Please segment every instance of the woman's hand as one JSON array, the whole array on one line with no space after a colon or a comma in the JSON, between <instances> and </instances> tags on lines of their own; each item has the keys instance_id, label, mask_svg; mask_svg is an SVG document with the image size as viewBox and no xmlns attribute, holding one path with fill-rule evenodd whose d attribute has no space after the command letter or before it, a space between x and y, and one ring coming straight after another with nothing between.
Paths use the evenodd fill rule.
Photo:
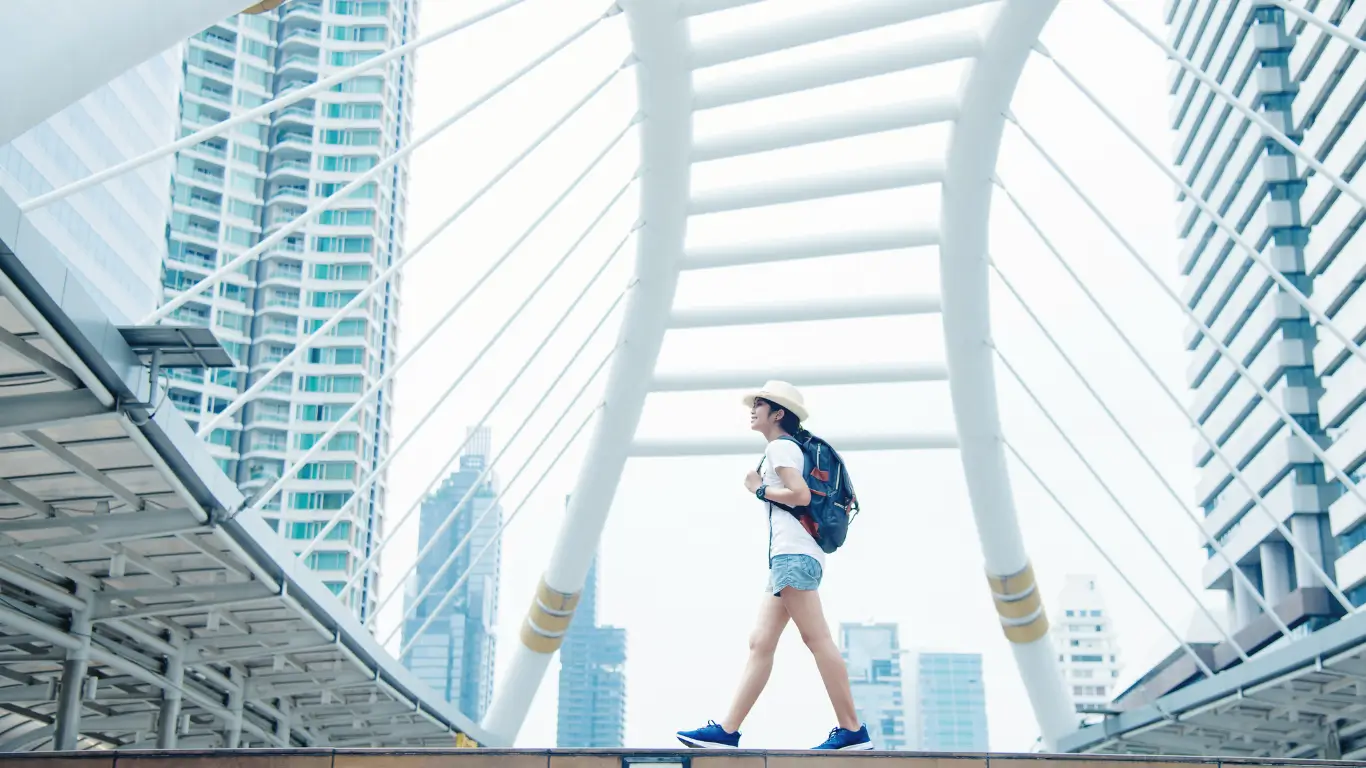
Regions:
<instances>
[{"instance_id":1,"label":"woman's hand","mask_svg":"<svg viewBox=\"0 0 1366 768\"><path fill-rule=\"evenodd\" d=\"M751 494L756 492L762 483L759 473L755 470L750 470L746 476L745 481L745 487Z\"/></svg>"}]
</instances>

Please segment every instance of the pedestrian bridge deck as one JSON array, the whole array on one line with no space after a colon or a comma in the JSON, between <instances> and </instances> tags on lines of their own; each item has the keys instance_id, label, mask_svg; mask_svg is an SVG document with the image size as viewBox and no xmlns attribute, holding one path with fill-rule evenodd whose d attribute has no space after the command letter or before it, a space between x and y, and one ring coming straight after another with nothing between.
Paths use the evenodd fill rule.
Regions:
<instances>
[{"instance_id":1,"label":"pedestrian bridge deck","mask_svg":"<svg viewBox=\"0 0 1366 768\"><path fill-rule=\"evenodd\" d=\"M1180 768L1236 766L1247 768L1340 765L1362 766L1363 762L1233 758L1156 758L1145 756L1107 756L1102 759L1085 755L917 753L897 752L828 753L767 751L737 751L733 752L642 750L512 750L454 749L449 750L311 749L304 750L124 751L65 753L15 753L0 757L0 768L628 768L635 765L689 768L843 768L847 766L874 768Z\"/></svg>"}]
</instances>

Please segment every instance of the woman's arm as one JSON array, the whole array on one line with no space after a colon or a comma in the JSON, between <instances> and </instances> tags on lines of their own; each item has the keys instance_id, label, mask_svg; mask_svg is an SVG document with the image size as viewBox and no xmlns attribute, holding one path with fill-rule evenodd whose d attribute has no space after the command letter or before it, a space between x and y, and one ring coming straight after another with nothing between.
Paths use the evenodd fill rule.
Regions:
<instances>
[{"instance_id":1,"label":"woman's arm","mask_svg":"<svg viewBox=\"0 0 1366 768\"><path fill-rule=\"evenodd\" d=\"M790 467L779 467L776 471L786 488L768 488L765 492L765 498L780 504L791 507L801 507L809 505L811 500L811 493L804 479L800 470Z\"/></svg>"}]
</instances>

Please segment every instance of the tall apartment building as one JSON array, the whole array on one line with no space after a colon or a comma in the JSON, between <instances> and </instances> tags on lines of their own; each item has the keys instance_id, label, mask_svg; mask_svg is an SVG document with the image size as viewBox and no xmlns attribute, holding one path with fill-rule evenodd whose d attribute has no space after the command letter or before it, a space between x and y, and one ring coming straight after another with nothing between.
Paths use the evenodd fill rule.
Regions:
<instances>
[{"instance_id":1,"label":"tall apartment building","mask_svg":"<svg viewBox=\"0 0 1366 768\"><path fill-rule=\"evenodd\" d=\"M913 700L914 706L915 739L912 749L927 751L955 751L986 752L989 748L984 682L981 655L973 653L937 653L921 652L917 658Z\"/></svg>"},{"instance_id":2,"label":"tall apartment building","mask_svg":"<svg viewBox=\"0 0 1366 768\"><path fill-rule=\"evenodd\" d=\"M626 629L598 624L597 608L598 578L596 558L590 568L580 600L560 651L560 665L557 722L557 746L564 748L615 748L624 746L626 707Z\"/></svg>"},{"instance_id":3,"label":"tall apartment building","mask_svg":"<svg viewBox=\"0 0 1366 768\"><path fill-rule=\"evenodd\" d=\"M1366 505L1341 492L1340 484L1193 327L1186 332L1193 411L1291 531L1301 550L1295 552L1202 441L1193 452L1200 475L1196 501L1204 510L1206 531L1215 536L1268 602L1298 634L1313 632L1343 612L1326 593L1312 566L1316 563L1360 606L1366 592ZM1353 239L1362 218L1360 209L1338 191L1174 63L1170 75L1176 170L1349 336L1366 331L1366 299L1359 290L1366 254ZM1187 198L1182 200L1177 225L1183 243L1179 263L1189 304L1339 466L1356 478L1366 460L1366 430L1353 426L1366 420L1366 366L1351 358L1338 338L1312 321L1306 312ZM1269 4L1168 0L1166 16L1171 44L1328 166L1350 179L1358 168L1365 122L1356 119L1366 65L1353 49ZM1204 585L1229 594L1230 627L1244 647L1254 652L1275 642L1278 632L1245 585L1208 546ZM1343 0L1323 0L1313 11L1353 35L1366 30L1366 4ZM1217 652L1216 665L1227 665L1231 653Z\"/></svg>"},{"instance_id":4,"label":"tall apartment building","mask_svg":"<svg viewBox=\"0 0 1366 768\"><path fill-rule=\"evenodd\" d=\"M179 126L178 104L182 51L175 49L156 56L124 73L5 145L0 145L0 190L18 202L35 197L173 141ZM156 309L161 299L161 275L170 205L167 193L174 161L169 158L148 165L28 214L33 225L70 263L72 276L87 281L86 291L115 323L132 325Z\"/></svg>"},{"instance_id":5,"label":"tall apartment building","mask_svg":"<svg viewBox=\"0 0 1366 768\"><path fill-rule=\"evenodd\" d=\"M1071 688L1072 698L1079 711L1097 711L1107 708L1122 666L1117 639L1112 619L1093 575L1067 575L1064 588L1055 602L1051 624L1051 634L1067 685Z\"/></svg>"},{"instance_id":6,"label":"tall apartment building","mask_svg":"<svg viewBox=\"0 0 1366 768\"><path fill-rule=\"evenodd\" d=\"M173 205L163 280L167 299L177 295L381 161L409 141L413 78L410 59L401 58L177 154L169 195ZM183 369L172 380L167 397L197 429L335 314L402 254L408 170L405 160L355 192L174 313L167 322L211 327L238 365L209 373ZM293 0L272 11L229 18L185 42L179 132L185 136L405 43L415 34L417 0ZM219 465L249 495L280 477L386 371L394 356L399 284L396 279L379 288L247 406L206 436ZM387 385L268 504L265 518L300 551L351 498L388 449L393 392ZM336 593L374 549L381 535L388 483L380 477L306 561ZM378 559L343 598L362 618L374 608Z\"/></svg>"},{"instance_id":7,"label":"tall apartment building","mask_svg":"<svg viewBox=\"0 0 1366 768\"><path fill-rule=\"evenodd\" d=\"M403 645L413 647L402 663L475 722L482 718L493 696L501 547L497 532L502 523L502 507L492 505L498 493L495 472L476 485L491 454L491 433L485 427L473 433L460 459L460 470L450 475L422 504L419 528L420 546L432 546L419 562L405 602L405 613L413 613L403 626ZM471 490L472 496L443 531L437 532ZM453 599L441 605L467 571L469 575L458 588ZM414 599L424 590L428 592L414 610ZM452 561L452 554L468 536L468 542ZM424 630L420 629L434 613L436 617ZM488 551L475 561L487 545Z\"/></svg>"},{"instance_id":8,"label":"tall apartment building","mask_svg":"<svg viewBox=\"0 0 1366 768\"><path fill-rule=\"evenodd\" d=\"M899 641L897 625L884 623L869 624L845 623L840 626L841 647L859 719L866 724L876 750L905 750L908 744L901 664L902 651Z\"/></svg>"}]
</instances>

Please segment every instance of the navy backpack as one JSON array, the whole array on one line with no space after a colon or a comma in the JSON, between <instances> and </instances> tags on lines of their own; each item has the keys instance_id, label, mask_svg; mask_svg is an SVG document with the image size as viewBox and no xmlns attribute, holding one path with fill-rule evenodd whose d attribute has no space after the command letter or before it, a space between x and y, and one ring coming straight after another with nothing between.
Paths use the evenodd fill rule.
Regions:
<instances>
[{"instance_id":1,"label":"navy backpack","mask_svg":"<svg viewBox=\"0 0 1366 768\"><path fill-rule=\"evenodd\" d=\"M850 477L840 456L826 441L803 430L796 435L779 438L795 442L801 449L804 456L803 476L811 493L810 503L803 507L791 507L775 502L770 502L794 515L826 554L834 552L845 542L850 524L860 509Z\"/></svg>"}]
</instances>

